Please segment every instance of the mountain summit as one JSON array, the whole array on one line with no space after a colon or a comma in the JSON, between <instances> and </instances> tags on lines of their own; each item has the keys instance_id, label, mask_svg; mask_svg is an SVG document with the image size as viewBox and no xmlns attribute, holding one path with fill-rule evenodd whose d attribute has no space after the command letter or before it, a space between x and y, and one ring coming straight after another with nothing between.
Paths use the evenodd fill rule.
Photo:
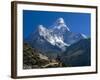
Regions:
<instances>
[{"instance_id":1,"label":"mountain summit","mask_svg":"<svg viewBox=\"0 0 100 80\"><path fill-rule=\"evenodd\" d=\"M63 18L60 18L57 20L58 24L64 24L65 23Z\"/></svg>"},{"instance_id":2,"label":"mountain summit","mask_svg":"<svg viewBox=\"0 0 100 80\"><path fill-rule=\"evenodd\" d=\"M37 49L42 52L46 54L44 55L53 56L53 57L57 56L57 54L65 51L66 49L66 47L70 46L70 45L75 43L82 39L86 38L87 37L83 34L79 33L75 33L71 32L67 25L66 24L63 18L58 18L52 26L52 28L49 28L49 29L43 26L44 25L39 25L36 31L34 32L33 30L33 34L32 32L27 39L27 41L32 47Z\"/></svg>"},{"instance_id":3,"label":"mountain summit","mask_svg":"<svg viewBox=\"0 0 100 80\"><path fill-rule=\"evenodd\" d=\"M62 18L58 18L55 23L54 22L53 28L59 29L63 29L64 27L67 31L71 31L70 30L65 23L64 19Z\"/></svg>"}]
</instances>

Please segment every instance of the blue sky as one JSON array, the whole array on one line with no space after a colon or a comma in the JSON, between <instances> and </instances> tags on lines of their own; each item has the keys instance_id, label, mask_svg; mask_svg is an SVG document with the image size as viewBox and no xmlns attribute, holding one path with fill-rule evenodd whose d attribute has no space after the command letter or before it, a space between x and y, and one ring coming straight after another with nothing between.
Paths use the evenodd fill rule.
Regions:
<instances>
[{"instance_id":1,"label":"blue sky","mask_svg":"<svg viewBox=\"0 0 100 80\"><path fill-rule=\"evenodd\" d=\"M35 28L39 27L37 26L41 24L45 26L43 27L50 27L57 19L61 17L64 18L66 24L72 32L78 33L82 33L88 36L90 36L90 28L91 24L90 26L91 22L90 23L91 19L91 15L88 13L81 13L67 12L56 12L42 11L35 11L27 10L23 10L23 38L27 38L30 33L35 30L37 29Z\"/></svg>"}]
</instances>

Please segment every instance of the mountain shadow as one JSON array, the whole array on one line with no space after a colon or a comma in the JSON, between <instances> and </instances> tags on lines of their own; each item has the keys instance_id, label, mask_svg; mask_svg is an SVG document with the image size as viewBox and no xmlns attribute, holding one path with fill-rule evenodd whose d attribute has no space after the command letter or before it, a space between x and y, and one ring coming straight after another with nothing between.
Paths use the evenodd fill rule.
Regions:
<instances>
[{"instance_id":1,"label":"mountain shadow","mask_svg":"<svg viewBox=\"0 0 100 80\"><path fill-rule=\"evenodd\" d=\"M64 63L66 65L71 67L72 65L72 67L75 66L90 66L91 64L91 53L90 55L91 51L91 39L89 38L87 39L83 39L79 41L78 42L73 44L67 48L65 52L61 55L61 59L62 63Z\"/></svg>"}]
</instances>

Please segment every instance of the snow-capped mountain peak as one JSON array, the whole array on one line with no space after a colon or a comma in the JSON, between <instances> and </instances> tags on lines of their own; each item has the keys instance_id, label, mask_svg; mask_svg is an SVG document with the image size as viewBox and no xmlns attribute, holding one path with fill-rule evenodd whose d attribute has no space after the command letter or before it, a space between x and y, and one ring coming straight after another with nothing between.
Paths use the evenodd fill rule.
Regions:
<instances>
[{"instance_id":1,"label":"snow-capped mountain peak","mask_svg":"<svg viewBox=\"0 0 100 80\"><path fill-rule=\"evenodd\" d=\"M42 26L44 25L39 25L38 27L39 31L40 32L45 30L46 28Z\"/></svg>"},{"instance_id":2,"label":"snow-capped mountain peak","mask_svg":"<svg viewBox=\"0 0 100 80\"><path fill-rule=\"evenodd\" d=\"M39 33L40 37L41 36L48 42L52 45L55 46L57 46L63 50L64 50L64 46L70 46L68 44L64 42L63 36L59 36L56 34L52 33L52 31L44 27L42 26L44 25L39 25L38 27L39 31L38 29Z\"/></svg>"},{"instance_id":3,"label":"snow-capped mountain peak","mask_svg":"<svg viewBox=\"0 0 100 80\"><path fill-rule=\"evenodd\" d=\"M47 32L47 30L43 25L39 25L38 28L38 29L40 36L46 36Z\"/></svg>"},{"instance_id":4,"label":"snow-capped mountain peak","mask_svg":"<svg viewBox=\"0 0 100 80\"><path fill-rule=\"evenodd\" d=\"M57 21L58 24L65 24L64 19L63 18L59 18Z\"/></svg>"},{"instance_id":5,"label":"snow-capped mountain peak","mask_svg":"<svg viewBox=\"0 0 100 80\"><path fill-rule=\"evenodd\" d=\"M66 29L67 31L71 31L70 30L66 24L63 18L61 17L62 18L58 18L55 23L54 25L54 29Z\"/></svg>"},{"instance_id":6,"label":"snow-capped mountain peak","mask_svg":"<svg viewBox=\"0 0 100 80\"><path fill-rule=\"evenodd\" d=\"M55 23L56 24L52 25L52 28L47 28L42 25L39 25L36 31L32 31L34 32L29 36L28 41L28 42L31 46L40 50L40 51L49 52L47 51L51 52L55 52L53 53L57 52L59 53L60 52L64 52L66 48L67 47L74 43L75 43L80 40L86 38L88 38L83 34L79 33L75 33L71 32L67 25L66 24L63 18L58 18Z\"/></svg>"}]
</instances>

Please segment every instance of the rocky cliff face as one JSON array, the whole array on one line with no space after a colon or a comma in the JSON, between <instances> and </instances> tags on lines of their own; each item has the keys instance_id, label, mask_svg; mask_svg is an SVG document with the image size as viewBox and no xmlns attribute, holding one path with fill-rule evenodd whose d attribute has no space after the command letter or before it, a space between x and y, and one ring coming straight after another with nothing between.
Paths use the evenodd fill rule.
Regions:
<instances>
[{"instance_id":1,"label":"rocky cliff face","mask_svg":"<svg viewBox=\"0 0 100 80\"><path fill-rule=\"evenodd\" d=\"M28 69L41 68L54 67L60 67L63 65L59 65L62 63L60 62L55 59L50 59L46 56L44 55L39 51L31 47L28 43L24 43L23 48L23 69Z\"/></svg>"}]
</instances>

